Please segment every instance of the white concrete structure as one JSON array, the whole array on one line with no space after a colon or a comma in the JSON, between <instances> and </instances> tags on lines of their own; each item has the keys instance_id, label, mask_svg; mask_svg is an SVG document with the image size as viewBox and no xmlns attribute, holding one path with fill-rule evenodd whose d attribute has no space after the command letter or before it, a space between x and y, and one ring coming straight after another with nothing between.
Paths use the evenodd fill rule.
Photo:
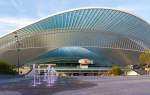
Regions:
<instances>
[{"instance_id":1,"label":"white concrete structure","mask_svg":"<svg viewBox=\"0 0 150 95\"><path fill-rule=\"evenodd\" d=\"M127 75L141 75L139 74L135 71L133 70L131 70L127 72Z\"/></svg>"}]
</instances>

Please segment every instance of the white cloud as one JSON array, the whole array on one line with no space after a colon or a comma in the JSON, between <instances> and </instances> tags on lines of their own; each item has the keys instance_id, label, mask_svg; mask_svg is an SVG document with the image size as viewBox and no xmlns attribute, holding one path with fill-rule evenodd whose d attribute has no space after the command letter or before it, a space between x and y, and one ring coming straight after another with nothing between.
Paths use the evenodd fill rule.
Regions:
<instances>
[{"instance_id":1,"label":"white cloud","mask_svg":"<svg viewBox=\"0 0 150 95\"><path fill-rule=\"evenodd\" d=\"M27 18L23 18L9 17L3 17L1 18L0 19L0 23L8 24L20 26L26 25L31 23L36 20L34 19Z\"/></svg>"},{"instance_id":2,"label":"white cloud","mask_svg":"<svg viewBox=\"0 0 150 95\"><path fill-rule=\"evenodd\" d=\"M14 30L15 30L22 27L30 24L34 22L36 19L27 18L23 18L11 17L1 17L0 20L0 36L6 35L7 34L13 31Z\"/></svg>"}]
</instances>

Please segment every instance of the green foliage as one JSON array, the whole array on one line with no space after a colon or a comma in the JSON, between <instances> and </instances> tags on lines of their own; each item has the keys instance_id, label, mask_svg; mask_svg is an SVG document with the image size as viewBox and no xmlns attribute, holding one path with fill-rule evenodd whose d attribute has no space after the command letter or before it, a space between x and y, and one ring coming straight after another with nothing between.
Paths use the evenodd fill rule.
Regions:
<instances>
[{"instance_id":1,"label":"green foliage","mask_svg":"<svg viewBox=\"0 0 150 95\"><path fill-rule=\"evenodd\" d=\"M139 57L140 62L147 64L150 64L150 50L146 50L140 54Z\"/></svg>"},{"instance_id":2,"label":"green foliage","mask_svg":"<svg viewBox=\"0 0 150 95\"><path fill-rule=\"evenodd\" d=\"M18 73L14 70L13 70L12 66L7 63L3 61L0 61L0 74L13 75Z\"/></svg>"},{"instance_id":3,"label":"green foliage","mask_svg":"<svg viewBox=\"0 0 150 95\"><path fill-rule=\"evenodd\" d=\"M116 76L123 74L123 71L117 66L113 66L111 71L111 75L112 73L115 77Z\"/></svg>"}]
</instances>

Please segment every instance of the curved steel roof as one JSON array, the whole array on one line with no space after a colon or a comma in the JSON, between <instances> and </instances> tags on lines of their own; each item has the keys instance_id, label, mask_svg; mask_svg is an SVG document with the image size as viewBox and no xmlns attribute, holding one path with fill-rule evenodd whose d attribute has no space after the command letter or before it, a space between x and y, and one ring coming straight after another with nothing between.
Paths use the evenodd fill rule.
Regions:
<instances>
[{"instance_id":1,"label":"curved steel roof","mask_svg":"<svg viewBox=\"0 0 150 95\"><path fill-rule=\"evenodd\" d=\"M15 31L19 37L19 40L23 45L20 46L20 48L33 48L46 47L50 47L54 46L56 48L66 46L80 46L84 47L93 46L99 45L96 47L122 48L125 49L131 49L141 51L150 48L150 25L146 22L138 17L129 13L114 9L104 8L79 8L81 9L76 9L67 11L50 16L43 19L39 21L22 28ZM16 39L14 39L14 33L10 33L0 39L0 47L3 48L13 49L17 47L16 44ZM99 40L103 40L103 42L98 42ZM69 32L73 32L70 35ZM104 45L102 47L101 44L103 44ZM86 38L85 40L83 39Z\"/></svg>"}]
</instances>

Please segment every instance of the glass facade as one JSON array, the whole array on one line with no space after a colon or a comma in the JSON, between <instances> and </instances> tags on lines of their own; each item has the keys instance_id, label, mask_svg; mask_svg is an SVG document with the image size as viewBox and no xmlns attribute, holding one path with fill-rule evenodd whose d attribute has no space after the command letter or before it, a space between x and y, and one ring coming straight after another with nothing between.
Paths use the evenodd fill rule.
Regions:
<instances>
[{"instance_id":1,"label":"glass facade","mask_svg":"<svg viewBox=\"0 0 150 95\"><path fill-rule=\"evenodd\" d=\"M44 53L45 52L48 52L55 49L65 47L74 47L95 48L117 49L118 49L130 51L135 51L140 52L146 49L150 49L150 25L146 22L140 18L136 16L129 13L118 10L113 9L99 8L84 8L82 9L77 9L64 12L50 16L39 21L22 28L15 31L13 31L17 33L19 44L19 48L23 49L29 49L34 48L45 49ZM15 37L15 33L11 33L1 38L0 39L0 46L1 54L9 50L16 50L17 47L18 49L18 44ZM37 57L38 55L36 55L31 58ZM39 55L42 54L40 51Z\"/></svg>"}]
</instances>

